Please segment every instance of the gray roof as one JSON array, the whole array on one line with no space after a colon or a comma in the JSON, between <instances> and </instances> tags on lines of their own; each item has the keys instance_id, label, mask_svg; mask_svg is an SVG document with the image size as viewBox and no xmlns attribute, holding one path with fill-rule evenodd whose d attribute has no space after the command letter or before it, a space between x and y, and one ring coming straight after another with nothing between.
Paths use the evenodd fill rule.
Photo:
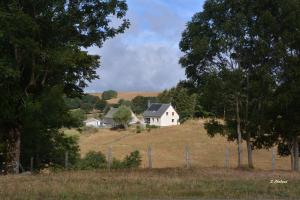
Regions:
<instances>
[{"instance_id":1,"label":"gray roof","mask_svg":"<svg viewBox=\"0 0 300 200\"><path fill-rule=\"evenodd\" d=\"M165 112L171 105L172 104L166 104L156 103L152 103L150 106L143 114L144 117L161 117Z\"/></svg>"},{"instance_id":2,"label":"gray roof","mask_svg":"<svg viewBox=\"0 0 300 200\"><path fill-rule=\"evenodd\" d=\"M113 118L113 116L118 110L118 108L111 107L109 111L104 117L105 118Z\"/></svg>"}]
</instances>

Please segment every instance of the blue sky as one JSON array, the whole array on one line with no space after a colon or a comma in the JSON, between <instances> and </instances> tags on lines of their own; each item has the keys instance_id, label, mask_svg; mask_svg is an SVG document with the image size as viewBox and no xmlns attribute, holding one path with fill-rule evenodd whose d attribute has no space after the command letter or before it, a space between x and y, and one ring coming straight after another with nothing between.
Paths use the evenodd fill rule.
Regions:
<instances>
[{"instance_id":1,"label":"blue sky","mask_svg":"<svg viewBox=\"0 0 300 200\"><path fill-rule=\"evenodd\" d=\"M185 79L185 72L177 62L182 54L178 47L181 36L186 24L195 13L202 10L203 0L128 0L127 2L129 9L127 15L131 23L130 27L125 33L107 41L101 49L91 47L88 51L92 54L97 54L101 56L101 66L97 71L101 79L93 81L86 90L88 92L98 92L110 89L121 91L159 91L173 87L181 80Z\"/></svg>"}]
</instances>

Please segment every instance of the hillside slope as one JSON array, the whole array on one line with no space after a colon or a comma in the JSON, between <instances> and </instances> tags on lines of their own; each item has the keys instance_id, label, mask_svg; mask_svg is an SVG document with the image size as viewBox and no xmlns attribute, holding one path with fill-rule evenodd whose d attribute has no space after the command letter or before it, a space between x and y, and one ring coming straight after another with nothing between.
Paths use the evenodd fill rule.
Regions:
<instances>
[{"instance_id":1,"label":"hillside slope","mask_svg":"<svg viewBox=\"0 0 300 200\"><path fill-rule=\"evenodd\" d=\"M138 150L142 153L143 161L142 167L147 167L147 149L148 145L152 145L153 161L153 167L159 168L168 167L181 167L185 165L184 156L184 150L186 145L188 145L190 153L191 165L194 166L209 167L213 166L224 167L226 147L229 147L230 158L229 165L232 167L236 167L237 159L237 148L236 143L228 142L224 137L218 136L214 138L208 137L203 127L203 123L202 119L197 121L190 121L182 125L178 126L153 129L149 132L145 131L137 135L134 130L123 131L119 132L106 129L100 129L96 134L82 135L80 138L80 146L82 155L92 150L101 151L106 154L108 147L112 146L113 156L118 158L122 158L131 151ZM263 169L271 169L272 158L272 154L271 150L256 150L254 153L254 164L256 168ZM289 158L283 158L276 156L276 169L290 169L290 162ZM247 159L246 145L244 141L243 146L243 163L247 164Z\"/></svg>"},{"instance_id":2,"label":"hillside slope","mask_svg":"<svg viewBox=\"0 0 300 200\"><path fill-rule=\"evenodd\" d=\"M127 100L131 100L137 96L142 96L146 97L159 96L157 95L161 92L118 92L118 97L110 100L107 102L110 104L114 104L119 103L117 102L121 99ZM101 97L102 93L91 93L91 95L93 95Z\"/></svg>"}]
</instances>

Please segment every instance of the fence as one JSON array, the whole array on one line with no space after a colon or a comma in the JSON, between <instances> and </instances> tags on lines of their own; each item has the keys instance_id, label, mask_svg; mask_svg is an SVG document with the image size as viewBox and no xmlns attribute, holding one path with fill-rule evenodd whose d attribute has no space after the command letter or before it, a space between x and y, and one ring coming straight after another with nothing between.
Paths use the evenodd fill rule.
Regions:
<instances>
[{"instance_id":1,"label":"fence","mask_svg":"<svg viewBox=\"0 0 300 200\"><path fill-rule=\"evenodd\" d=\"M137 150L141 153L142 161L141 168L168 168L179 167L188 169L194 167L217 167L232 168L237 167L237 152L230 148L226 147L222 155L215 156L211 155L201 155L199 149L192 147L187 144L181 148L176 147L172 152L167 152L171 149L164 151L160 148L157 152L154 145L149 145L144 148L138 148L134 147L128 148L124 151L118 146L111 146L106 147L106 150L102 147L102 152L106 153L107 163L107 168L110 169L112 165L113 158L115 157L121 159L127 154L127 155L132 151ZM258 154L254 156L254 167L259 169L272 170L290 170L290 163L289 158L282 158L278 156L276 150L272 149L267 155L262 155ZM13 168L18 168L22 171L29 171L33 172L35 168L35 158L31 157L29 162L31 166L24 169L21 164L13 163ZM65 152L64 157L59 158L61 163L64 162L64 169L70 169L69 156L69 152ZM242 154L243 160L242 164L247 166L247 154L243 150ZM5 166L5 163L2 163L2 166ZM255 157L260 158L255 160ZM114 149L116 150L114 156ZM58 159L57 157L52 159ZM2 173L4 172L2 168Z\"/></svg>"}]
</instances>

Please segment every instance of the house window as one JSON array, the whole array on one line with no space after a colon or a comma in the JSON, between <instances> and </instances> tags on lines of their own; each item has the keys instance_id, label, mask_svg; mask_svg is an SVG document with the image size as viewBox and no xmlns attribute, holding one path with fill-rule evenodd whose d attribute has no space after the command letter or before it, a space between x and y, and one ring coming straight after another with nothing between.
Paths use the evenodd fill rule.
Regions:
<instances>
[{"instance_id":1,"label":"house window","mask_svg":"<svg viewBox=\"0 0 300 200\"><path fill-rule=\"evenodd\" d=\"M159 118L157 118L157 122L159 122Z\"/></svg>"},{"instance_id":2,"label":"house window","mask_svg":"<svg viewBox=\"0 0 300 200\"><path fill-rule=\"evenodd\" d=\"M168 112L166 112L167 117L168 116Z\"/></svg>"},{"instance_id":3,"label":"house window","mask_svg":"<svg viewBox=\"0 0 300 200\"><path fill-rule=\"evenodd\" d=\"M172 116L174 116L174 112L172 112Z\"/></svg>"},{"instance_id":4,"label":"house window","mask_svg":"<svg viewBox=\"0 0 300 200\"><path fill-rule=\"evenodd\" d=\"M174 119L172 119L172 122L174 122Z\"/></svg>"}]
</instances>

